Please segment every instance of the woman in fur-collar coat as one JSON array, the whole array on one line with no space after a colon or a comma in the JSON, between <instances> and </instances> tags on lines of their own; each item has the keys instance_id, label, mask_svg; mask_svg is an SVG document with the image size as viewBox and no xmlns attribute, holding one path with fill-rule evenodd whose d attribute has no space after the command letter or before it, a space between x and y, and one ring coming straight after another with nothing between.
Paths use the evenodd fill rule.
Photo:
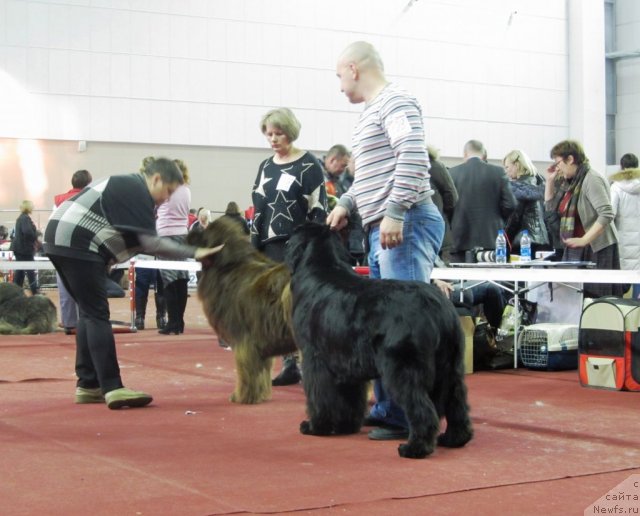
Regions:
<instances>
[{"instance_id":1,"label":"woman in fur-collar coat","mask_svg":"<svg viewBox=\"0 0 640 516\"><path fill-rule=\"evenodd\" d=\"M640 168L635 167L623 170L609 177L612 182L611 189L611 200L613 209L615 213L615 223L618 233L621 268L627 270L640 270Z\"/></svg>"}]
</instances>

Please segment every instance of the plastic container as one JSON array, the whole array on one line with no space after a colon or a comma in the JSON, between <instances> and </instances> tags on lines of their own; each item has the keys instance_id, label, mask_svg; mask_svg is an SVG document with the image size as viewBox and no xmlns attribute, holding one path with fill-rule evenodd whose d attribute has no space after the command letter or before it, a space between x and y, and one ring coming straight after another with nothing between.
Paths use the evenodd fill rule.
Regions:
<instances>
[{"instance_id":1,"label":"plastic container","mask_svg":"<svg viewBox=\"0 0 640 516\"><path fill-rule=\"evenodd\" d=\"M532 257L531 244L531 239L529 235L528 230L523 230L520 241L520 262L527 262L531 261Z\"/></svg>"},{"instance_id":2,"label":"plastic container","mask_svg":"<svg viewBox=\"0 0 640 516\"><path fill-rule=\"evenodd\" d=\"M496 240L495 249L496 263L503 264L507 263L507 246L505 234L503 229L499 229Z\"/></svg>"}]
</instances>

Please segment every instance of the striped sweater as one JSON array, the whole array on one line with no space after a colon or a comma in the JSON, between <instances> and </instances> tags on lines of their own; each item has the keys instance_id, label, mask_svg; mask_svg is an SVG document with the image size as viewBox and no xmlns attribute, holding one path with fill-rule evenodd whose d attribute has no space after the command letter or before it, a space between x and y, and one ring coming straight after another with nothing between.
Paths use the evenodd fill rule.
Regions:
<instances>
[{"instance_id":1,"label":"striped sweater","mask_svg":"<svg viewBox=\"0 0 640 516\"><path fill-rule=\"evenodd\" d=\"M355 178L351 189L340 198L339 204L350 212L357 208L366 227L386 216L403 221L405 212L416 203L427 201L433 193L429 179L429 160L426 148L421 109L416 98L392 84L388 84L371 103L366 106L356 126L352 141L352 147L355 160Z\"/></svg>"}]
</instances>

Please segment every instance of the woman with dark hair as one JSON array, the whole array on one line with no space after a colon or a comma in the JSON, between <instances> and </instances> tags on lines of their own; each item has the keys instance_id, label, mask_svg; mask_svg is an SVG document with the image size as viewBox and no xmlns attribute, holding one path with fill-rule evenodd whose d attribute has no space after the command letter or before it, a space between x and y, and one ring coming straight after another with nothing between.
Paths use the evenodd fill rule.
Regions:
<instances>
[{"instance_id":1,"label":"woman with dark hair","mask_svg":"<svg viewBox=\"0 0 640 516\"><path fill-rule=\"evenodd\" d=\"M545 192L545 209L551 211L555 210L559 217L559 231L564 247L563 261L594 261L598 269L620 269L620 260L616 227L612 224L615 215L612 207L609 184L603 176L591 168L581 144L573 140L564 140L555 145L550 151L550 155L554 162L547 168L547 178ZM625 288L622 284L584 284L584 297L622 296ZM559 173L564 180L556 184L556 177Z\"/></svg>"},{"instance_id":2,"label":"woman with dark hair","mask_svg":"<svg viewBox=\"0 0 640 516\"><path fill-rule=\"evenodd\" d=\"M159 236L166 237L179 244L185 244L188 231L188 218L191 199L191 192L189 187L190 177L188 169L182 161L176 159L174 161L182 173L183 181L175 190L171 197L159 206L157 211L156 228ZM164 328L159 329L157 333L166 335L183 333L185 325L184 320L184 315L188 298L188 287L189 273L185 270L178 270L160 269L159 274L162 285L162 290L167 310L167 322Z\"/></svg>"},{"instance_id":3,"label":"woman with dark hair","mask_svg":"<svg viewBox=\"0 0 640 516\"><path fill-rule=\"evenodd\" d=\"M240 227L241 227L243 232L248 235L250 234L249 226L248 226L247 222L241 214L237 203L232 201L228 203L227 207L223 216L227 217L237 222Z\"/></svg>"},{"instance_id":4,"label":"woman with dark hair","mask_svg":"<svg viewBox=\"0 0 640 516\"><path fill-rule=\"evenodd\" d=\"M44 249L79 308L79 316L76 334L76 373L78 378L75 396L75 403L106 403L109 409L146 406L153 398L144 392L134 391L123 386L118 363L106 289L107 268L113 264L123 262L141 252L173 258L203 258L219 250L193 247L156 236L155 219L155 206L164 203L184 180L182 174L173 161L161 158L147 164L142 173L114 176L93 183L76 195L65 201L53 212L44 233Z\"/></svg>"}]
</instances>

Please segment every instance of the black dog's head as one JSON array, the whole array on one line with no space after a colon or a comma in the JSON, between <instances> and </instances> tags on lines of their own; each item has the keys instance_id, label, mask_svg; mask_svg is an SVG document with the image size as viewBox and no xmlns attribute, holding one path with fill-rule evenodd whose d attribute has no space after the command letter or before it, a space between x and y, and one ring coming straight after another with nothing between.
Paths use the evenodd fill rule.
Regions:
<instances>
[{"instance_id":1,"label":"black dog's head","mask_svg":"<svg viewBox=\"0 0 640 516\"><path fill-rule=\"evenodd\" d=\"M285 261L292 272L296 271L300 264L307 259L312 259L314 263L329 267L342 266L350 267L350 256L338 233L330 229L328 225L307 222L297 227L288 241L285 256Z\"/></svg>"}]
</instances>

